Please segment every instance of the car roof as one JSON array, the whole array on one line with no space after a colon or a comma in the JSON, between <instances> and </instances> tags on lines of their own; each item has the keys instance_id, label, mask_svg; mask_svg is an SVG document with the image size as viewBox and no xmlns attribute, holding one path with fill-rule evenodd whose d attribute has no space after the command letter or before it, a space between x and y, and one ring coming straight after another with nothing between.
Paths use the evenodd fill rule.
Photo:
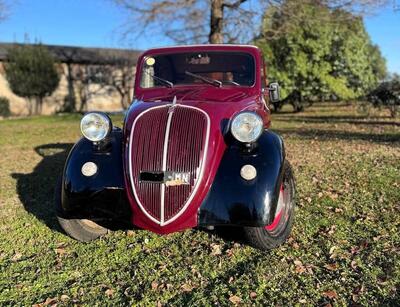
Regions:
<instances>
[{"instance_id":1,"label":"car roof","mask_svg":"<svg viewBox=\"0 0 400 307\"><path fill-rule=\"evenodd\" d=\"M144 52L144 54L166 53L181 52L188 51L186 52L209 51L237 51L248 52L254 54L259 54L260 52L259 48L255 46L251 45L221 44L198 44L194 45L169 46L156 48L152 48Z\"/></svg>"}]
</instances>

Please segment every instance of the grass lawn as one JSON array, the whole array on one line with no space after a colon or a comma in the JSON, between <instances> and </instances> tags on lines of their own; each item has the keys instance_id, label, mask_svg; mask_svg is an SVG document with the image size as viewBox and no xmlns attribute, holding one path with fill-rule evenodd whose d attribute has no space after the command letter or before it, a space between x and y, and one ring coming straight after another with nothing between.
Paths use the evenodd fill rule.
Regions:
<instances>
[{"instance_id":1,"label":"grass lawn","mask_svg":"<svg viewBox=\"0 0 400 307\"><path fill-rule=\"evenodd\" d=\"M63 234L56 222L53 207L53 189L70 147L80 136L78 115L5 120L0 121L0 305L30 305L35 304L82 305L197 305L304 305L400 305L400 120L392 120L380 112L367 117L357 111L356 107L339 104L318 104L299 114L283 113L274 115L272 129L283 135L288 157L294 167L298 193L296 217L293 232L287 243L271 252L261 252L242 243L239 234L225 235L197 230L191 230L162 237L147 231L117 231L91 243L85 244L77 242Z\"/></svg>"}]
</instances>

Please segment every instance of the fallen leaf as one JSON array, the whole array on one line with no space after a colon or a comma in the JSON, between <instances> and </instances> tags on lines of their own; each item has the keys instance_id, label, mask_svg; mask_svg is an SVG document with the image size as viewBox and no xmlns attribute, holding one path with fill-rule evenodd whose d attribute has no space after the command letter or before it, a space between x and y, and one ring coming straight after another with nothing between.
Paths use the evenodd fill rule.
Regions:
<instances>
[{"instance_id":1,"label":"fallen leaf","mask_svg":"<svg viewBox=\"0 0 400 307\"><path fill-rule=\"evenodd\" d=\"M352 262L351 260L351 267L355 270L358 266L357 267L357 263L354 259Z\"/></svg>"},{"instance_id":2,"label":"fallen leaf","mask_svg":"<svg viewBox=\"0 0 400 307\"><path fill-rule=\"evenodd\" d=\"M18 253L13 254L15 255L10 259L14 262L18 261L22 258L22 254L17 252Z\"/></svg>"},{"instance_id":3,"label":"fallen leaf","mask_svg":"<svg viewBox=\"0 0 400 307\"><path fill-rule=\"evenodd\" d=\"M294 264L298 266L302 266L302 262L298 260L294 260Z\"/></svg>"},{"instance_id":4,"label":"fallen leaf","mask_svg":"<svg viewBox=\"0 0 400 307\"><path fill-rule=\"evenodd\" d=\"M135 234L135 232L131 230L128 230L126 234L128 235L126 236L133 237Z\"/></svg>"},{"instance_id":5,"label":"fallen leaf","mask_svg":"<svg viewBox=\"0 0 400 307\"><path fill-rule=\"evenodd\" d=\"M151 283L151 286L152 290L156 290L158 287L158 283L154 281Z\"/></svg>"},{"instance_id":6,"label":"fallen leaf","mask_svg":"<svg viewBox=\"0 0 400 307\"><path fill-rule=\"evenodd\" d=\"M324 269L325 268L328 270L332 271L336 271L338 269L338 265L335 263L331 263L333 264L328 264L324 265Z\"/></svg>"},{"instance_id":7,"label":"fallen leaf","mask_svg":"<svg viewBox=\"0 0 400 307\"><path fill-rule=\"evenodd\" d=\"M111 289L107 289L105 292L105 293L108 298L112 298L114 294L115 291Z\"/></svg>"},{"instance_id":8,"label":"fallen leaf","mask_svg":"<svg viewBox=\"0 0 400 307\"><path fill-rule=\"evenodd\" d=\"M257 293L256 292L252 292L251 291L250 296L251 299L255 299L257 297Z\"/></svg>"},{"instance_id":9,"label":"fallen leaf","mask_svg":"<svg viewBox=\"0 0 400 307\"><path fill-rule=\"evenodd\" d=\"M336 225L332 225L329 230L328 233L330 235L331 235L335 232L336 228Z\"/></svg>"},{"instance_id":10,"label":"fallen leaf","mask_svg":"<svg viewBox=\"0 0 400 307\"><path fill-rule=\"evenodd\" d=\"M61 295L60 299L62 299L60 300L64 302L69 300L71 298L69 296L64 294L65 295Z\"/></svg>"},{"instance_id":11,"label":"fallen leaf","mask_svg":"<svg viewBox=\"0 0 400 307\"><path fill-rule=\"evenodd\" d=\"M228 257L232 257L233 255L233 250L232 249L228 249L227 248L226 253Z\"/></svg>"},{"instance_id":12,"label":"fallen leaf","mask_svg":"<svg viewBox=\"0 0 400 307\"><path fill-rule=\"evenodd\" d=\"M58 247L60 248L56 248L55 251L57 255L62 256L68 253L68 251L63 247Z\"/></svg>"},{"instance_id":13,"label":"fallen leaf","mask_svg":"<svg viewBox=\"0 0 400 307\"><path fill-rule=\"evenodd\" d=\"M294 261L295 267L295 272L300 274L306 271L306 269L303 265L301 261L297 260Z\"/></svg>"},{"instance_id":14,"label":"fallen leaf","mask_svg":"<svg viewBox=\"0 0 400 307\"><path fill-rule=\"evenodd\" d=\"M235 295L234 295L230 297L229 300L231 302L235 305L239 304L241 302L241 298Z\"/></svg>"},{"instance_id":15,"label":"fallen leaf","mask_svg":"<svg viewBox=\"0 0 400 307\"><path fill-rule=\"evenodd\" d=\"M56 306L57 304L57 298L48 298L42 303L32 305L32 307L36 307L51 306Z\"/></svg>"},{"instance_id":16,"label":"fallen leaf","mask_svg":"<svg viewBox=\"0 0 400 307\"><path fill-rule=\"evenodd\" d=\"M213 244L211 245L212 249L211 255L216 256L216 255L220 255L222 254L221 247L219 244Z\"/></svg>"},{"instance_id":17,"label":"fallen leaf","mask_svg":"<svg viewBox=\"0 0 400 307\"><path fill-rule=\"evenodd\" d=\"M191 285L187 283L186 283L182 285L181 288L184 292L190 292L192 291L194 287Z\"/></svg>"},{"instance_id":18,"label":"fallen leaf","mask_svg":"<svg viewBox=\"0 0 400 307\"><path fill-rule=\"evenodd\" d=\"M336 291L332 290L328 290L328 291L323 292L323 296L324 296L330 299L335 299L337 298L337 294Z\"/></svg>"}]
</instances>

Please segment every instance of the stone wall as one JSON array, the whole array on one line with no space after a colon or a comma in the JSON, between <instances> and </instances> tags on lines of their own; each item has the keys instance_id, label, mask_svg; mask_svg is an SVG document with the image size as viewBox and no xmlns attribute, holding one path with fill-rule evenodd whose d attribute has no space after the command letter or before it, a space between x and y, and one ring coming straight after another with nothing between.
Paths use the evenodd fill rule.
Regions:
<instances>
[{"instance_id":1,"label":"stone wall","mask_svg":"<svg viewBox=\"0 0 400 307\"><path fill-rule=\"evenodd\" d=\"M121 102L121 98L115 90L105 89L98 89L99 85L91 84L88 88L91 93L87 103L87 106L84 111L91 111L95 110L104 111L118 111L122 109ZM56 91L50 96L45 98L42 108L42 114L46 115L55 113L61 110L68 93L67 70L67 64L61 64L62 73L61 74L60 83ZM14 94L10 89L4 74L3 64L0 62L0 96L3 96L9 99L10 103L10 109L13 116L25 116L29 114L29 109L27 100ZM75 93L77 109L80 104L80 99L77 87L75 87Z\"/></svg>"}]
</instances>

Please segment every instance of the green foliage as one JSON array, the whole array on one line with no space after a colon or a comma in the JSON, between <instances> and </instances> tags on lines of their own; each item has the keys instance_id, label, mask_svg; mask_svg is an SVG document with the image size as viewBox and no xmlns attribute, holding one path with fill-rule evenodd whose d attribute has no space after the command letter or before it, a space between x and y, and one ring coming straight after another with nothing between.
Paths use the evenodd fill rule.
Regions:
<instances>
[{"instance_id":1,"label":"green foliage","mask_svg":"<svg viewBox=\"0 0 400 307\"><path fill-rule=\"evenodd\" d=\"M391 79L393 80L383 82L375 89L367 95L367 99L372 103L374 107L383 107L389 110L392 117L396 116L400 109L400 76L396 75Z\"/></svg>"},{"instance_id":2,"label":"green foliage","mask_svg":"<svg viewBox=\"0 0 400 307\"><path fill-rule=\"evenodd\" d=\"M265 14L261 36L255 42L264 52L269 69L269 79L277 81L281 83L283 98L296 91L300 94L301 102L308 102L318 100L351 100L365 95L367 91L386 76L386 64L377 46L373 45L365 29L362 19L340 10L332 10L319 2L306 0L300 1L287 0L281 7L271 7ZM285 18L289 14L290 18Z\"/></svg>"},{"instance_id":3,"label":"green foliage","mask_svg":"<svg viewBox=\"0 0 400 307\"><path fill-rule=\"evenodd\" d=\"M5 65L6 78L12 91L17 95L26 98L35 100L36 104L34 112L40 113L43 98L52 94L58 86L60 78L53 57L46 48L39 44L40 45L33 45L15 46L8 54L8 61Z\"/></svg>"},{"instance_id":4,"label":"green foliage","mask_svg":"<svg viewBox=\"0 0 400 307\"><path fill-rule=\"evenodd\" d=\"M10 116L11 112L10 113L10 108L9 99L5 97L0 96L0 117L6 117Z\"/></svg>"}]
</instances>

